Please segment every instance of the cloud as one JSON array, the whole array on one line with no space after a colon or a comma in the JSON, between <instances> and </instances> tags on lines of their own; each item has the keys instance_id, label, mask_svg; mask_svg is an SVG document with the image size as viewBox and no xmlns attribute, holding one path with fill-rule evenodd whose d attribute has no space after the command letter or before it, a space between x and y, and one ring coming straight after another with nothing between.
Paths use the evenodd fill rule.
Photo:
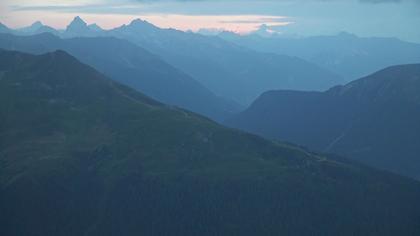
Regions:
<instances>
[{"instance_id":1,"label":"cloud","mask_svg":"<svg viewBox=\"0 0 420 236\"><path fill-rule=\"evenodd\" d=\"M221 23L227 23L244 24L259 24L276 23L287 24L291 22L286 21L287 17L281 16L275 16L273 17L262 17L254 19L248 20L231 20L221 21Z\"/></svg>"},{"instance_id":2,"label":"cloud","mask_svg":"<svg viewBox=\"0 0 420 236\"><path fill-rule=\"evenodd\" d=\"M416 0L117 0L85 0L83 5L80 0L71 4L67 1L54 1L58 4L51 4L51 1L42 0L34 4L28 3L11 5L10 8L13 11L43 11L66 12L76 12L100 14L105 14L109 13L126 15L139 14L154 14L158 13L167 14L175 13L180 14L199 15L204 14L208 15L245 14L260 14L275 15L282 11L281 7L286 9L291 6L296 5L306 5L322 3L322 5L327 4L333 4L340 3L348 4L359 3L377 5L383 3L399 3L412 1Z\"/></svg>"},{"instance_id":3,"label":"cloud","mask_svg":"<svg viewBox=\"0 0 420 236\"><path fill-rule=\"evenodd\" d=\"M367 3L371 3L375 4L382 3L399 3L403 1L401 0L360 0L360 2Z\"/></svg>"}]
</instances>

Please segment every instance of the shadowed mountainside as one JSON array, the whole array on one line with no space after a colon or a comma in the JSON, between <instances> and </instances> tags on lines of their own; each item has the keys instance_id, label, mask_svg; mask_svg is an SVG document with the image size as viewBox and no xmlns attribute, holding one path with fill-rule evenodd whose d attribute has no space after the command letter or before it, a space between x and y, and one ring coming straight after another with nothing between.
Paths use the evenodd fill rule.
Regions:
<instances>
[{"instance_id":1,"label":"shadowed mountainside","mask_svg":"<svg viewBox=\"0 0 420 236\"><path fill-rule=\"evenodd\" d=\"M271 138L290 141L317 150L327 152L334 152L373 166L389 170L419 179L420 167L420 159L418 154L420 150L420 103L420 64L413 64L390 67L366 77L342 86L335 87L325 92L270 91L262 95L245 111L236 116L226 123L232 126L236 127Z\"/></svg>"},{"instance_id":2,"label":"shadowed mountainside","mask_svg":"<svg viewBox=\"0 0 420 236\"><path fill-rule=\"evenodd\" d=\"M37 56L0 50L0 235L278 235L353 235L357 234L384 235L418 235L420 231L420 184L414 181L347 162L325 157L288 145L270 142L259 137L223 127L207 119L186 111L165 106L107 78L62 51Z\"/></svg>"}]
</instances>

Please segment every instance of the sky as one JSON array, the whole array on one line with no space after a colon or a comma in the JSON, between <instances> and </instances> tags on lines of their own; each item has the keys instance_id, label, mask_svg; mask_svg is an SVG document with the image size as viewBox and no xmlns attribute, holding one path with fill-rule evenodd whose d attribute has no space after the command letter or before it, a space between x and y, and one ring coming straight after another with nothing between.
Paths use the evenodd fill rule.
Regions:
<instances>
[{"instance_id":1,"label":"sky","mask_svg":"<svg viewBox=\"0 0 420 236\"><path fill-rule=\"evenodd\" d=\"M394 37L413 42L420 42L420 0L36 0L0 0L0 21L12 28L17 28L29 25L38 20L56 28L64 28L76 16L80 16L88 23L96 23L100 26L107 29L116 27L138 18L146 20L162 28L172 28L197 31L201 28L219 31L226 30L244 34L255 30L263 24L268 26L271 31L286 35L308 36L315 35L331 35L344 31L361 36L372 37Z\"/></svg>"}]
</instances>

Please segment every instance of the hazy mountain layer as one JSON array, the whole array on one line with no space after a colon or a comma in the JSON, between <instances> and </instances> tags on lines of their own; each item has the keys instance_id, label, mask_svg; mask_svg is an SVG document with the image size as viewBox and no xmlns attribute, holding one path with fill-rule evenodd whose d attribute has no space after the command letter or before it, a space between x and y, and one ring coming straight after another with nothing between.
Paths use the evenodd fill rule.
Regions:
<instances>
[{"instance_id":1,"label":"hazy mountain layer","mask_svg":"<svg viewBox=\"0 0 420 236\"><path fill-rule=\"evenodd\" d=\"M127 40L157 55L175 67L185 72L201 83L217 95L244 105L248 105L262 93L271 89L324 90L342 83L341 77L316 65L295 57L266 53L261 53L239 46L216 37L208 37L193 33L170 29L161 29L143 20L135 20L129 24L110 30L102 30L92 25L87 25L80 17L76 17L69 25L65 31L61 32L60 36L65 38L80 37L110 36ZM14 32L20 35L21 32Z\"/></svg>"},{"instance_id":2,"label":"hazy mountain layer","mask_svg":"<svg viewBox=\"0 0 420 236\"><path fill-rule=\"evenodd\" d=\"M17 36L2 34L0 36L0 48L16 50L39 54L59 49L67 51L83 62L91 66L115 80L125 84L153 98L168 104L179 106L204 115L216 120L223 120L228 116L239 109L238 105L218 97L188 75L174 68L156 56L141 48L124 40L103 37L97 38L87 38L61 39L49 34L45 34L30 36ZM79 23L72 27L80 27Z\"/></svg>"},{"instance_id":3,"label":"hazy mountain layer","mask_svg":"<svg viewBox=\"0 0 420 236\"><path fill-rule=\"evenodd\" d=\"M235 45L217 37L211 37L170 29L161 29L145 21L135 20L130 24L111 30L105 34L116 37L126 39L149 50L158 55L173 65L188 73L217 94L236 101L242 104L249 104L261 93L270 89L323 90L343 82L337 75L299 58L267 53L261 53Z\"/></svg>"},{"instance_id":4,"label":"hazy mountain layer","mask_svg":"<svg viewBox=\"0 0 420 236\"><path fill-rule=\"evenodd\" d=\"M226 32L219 35L222 38L231 42L262 52L277 53L283 55L296 56L307 60L315 64L331 71L339 75L349 81L362 77L389 66L401 64L420 63L420 44L406 42L393 38L362 38L345 32L335 36L321 36L301 38L261 37L257 35L242 36Z\"/></svg>"}]
</instances>

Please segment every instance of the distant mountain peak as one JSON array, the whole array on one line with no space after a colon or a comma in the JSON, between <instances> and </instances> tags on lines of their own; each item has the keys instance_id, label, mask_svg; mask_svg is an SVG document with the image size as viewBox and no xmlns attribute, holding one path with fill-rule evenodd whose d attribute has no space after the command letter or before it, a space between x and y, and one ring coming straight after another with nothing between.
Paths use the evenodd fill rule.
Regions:
<instances>
[{"instance_id":1,"label":"distant mountain peak","mask_svg":"<svg viewBox=\"0 0 420 236\"><path fill-rule=\"evenodd\" d=\"M154 25L145 20L139 19L140 18L133 20L128 26L132 28L150 29L154 29L158 28Z\"/></svg>"},{"instance_id":2,"label":"distant mountain peak","mask_svg":"<svg viewBox=\"0 0 420 236\"><path fill-rule=\"evenodd\" d=\"M44 26L41 21L37 21L33 23L30 26L26 27L20 29L20 31L25 32L29 32L31 33L36 32L42 28L44 27Z\"/></svg>"},{"instance_id":3,"label":"distant mountain peak","mask_svg":"<svg viewBox=\"0 0 420 236\"><path fill-rule=\"evenodd\" d=\"M232 31L225 30L219 33L225 35L240 36L238 33Z\"/></svg>"},{"instance_id":4,"label":"distant mountain peak","mask_svg":"<svg viewBox=\"0 0 420 236\"><path fill-rule=\"evenodd\" d=\"M219 35L222 31L223 33L223 29L217 28L201 28L195 32L202 35L205 35L212 36ZM190 30L186 32L194 33L194 32Z\"/></svg>"},{"instance_id":5,"label":"distant mountain peak","mask_svg":"<svg viewBox=\"0 0 420 236\"><path fill-rule=\"evenodd\" d=\"M77 16L73 19L73 20L67 27L66 32L66 36L71 36L69 37L76 36L85 36L93 34L91 33L95 31L96 31L89 27L87 24L81 17Z\"/></svg>"},{"instance_id":6,"label":"distant mountain peak","mask_svg":"<svg viewBox=\"0 0 420 236\"><path fill-rule=\"evenodd\" d=\"M135 19L130 23L130 25L134 25L148 23L146 20L143 20L139 18Z\"/></svg>"},{"instance_id":7,"label":"distant mountain peak","mask_svg":"<svg viewBox=\"0 0 420 236\"><path fill-rule=\"evenodd\" d=\"M78 16L76 16L71 23L67 26L67 30L77 29L86 28L87 28L87 24L83 19Z\"/></svg>"},{"instance_id":8,"label":"distant mountain peak","mask_svg":"<svg viewBox=\"0 0 420 236\"><path fill-rule=\"evenodd\" d=\"M238 38L242 36L232 31L227 31L225 30L221 32L216 36L222 37L220 38L225 39L229 39L233 40Z\"/></svg>"},{"instance_id":9,"label":"distant mountain peak","mask_svg":"<svg viewBox=\"0 0 420 236\"><path fill-rule=\"evenodd\" d=\"M251 34L253 35L257 35L263 37L270 37L277 34L278 33L271 28L271 27L266 24L261 24L258 29L252 32Z\"/></svg>"},{"instance_id":10,"label":"distant mountain peak","mask_svg":"<svg viewBox=\"0 0 420 236\"><path fill-rule=\"evenodd\" d=\"M83 19L79 16L77 16L72 20L75 22L80 22L84 24L86 24Z\"/></svg>"},{"instance_id":11,"label":"distant mountain peak","mask_svg":"<svg viewBox=\"0 0 420 236\"><path fill-rule=\"evenodd\" d=\"M41 21L37 21L33 23L30 27L35 27L39 28L43 26L44 26L42 22Z\"/></svg>"},{"instance_id":12,"label":"distant mountain peak","mask_svg":"<svg viewBox=\"0 0 420 236\"><path fill-rule=\"evenodd\" d=\"M0 22L0 33L3 33L11 31L10 30L8 27Z\"/></svg>"},{"instance_id":13,"label":"distant mountain peak","mask_svg":"<svg viewBox=\"0 0 420 236\"><path fill-rule=\"evenodd\" d=\"M102 31L103 29L95 23L93 24L88 25L89 29L93 30L94 31Z\"/></svg>"}]
</instances>

